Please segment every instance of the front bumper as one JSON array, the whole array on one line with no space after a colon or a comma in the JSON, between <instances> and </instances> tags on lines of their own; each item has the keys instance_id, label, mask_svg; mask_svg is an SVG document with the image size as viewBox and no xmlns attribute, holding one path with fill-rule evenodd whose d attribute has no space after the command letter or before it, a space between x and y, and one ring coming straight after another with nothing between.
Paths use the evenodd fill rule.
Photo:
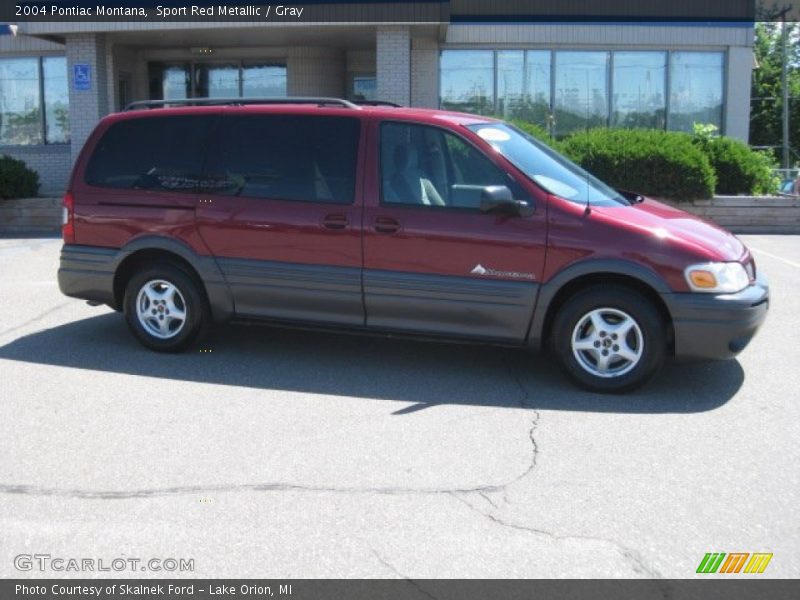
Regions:
<instances>
[{"instance_id":1,"label":"front bumper","mask_svg":"<svg viewBox=\"0 0 800 600\"><path fill-rule=\"evenodd\" d=\"M693 357L717 359L726 359L733 358L746 347L766 318L769 306L769 287L765 279L760 276L756 282L740 292L733 294L714 295L698 293L671 294L664 297L672 317L674 330L675 355L679 357Z\"/></svg>"}]
</instances>

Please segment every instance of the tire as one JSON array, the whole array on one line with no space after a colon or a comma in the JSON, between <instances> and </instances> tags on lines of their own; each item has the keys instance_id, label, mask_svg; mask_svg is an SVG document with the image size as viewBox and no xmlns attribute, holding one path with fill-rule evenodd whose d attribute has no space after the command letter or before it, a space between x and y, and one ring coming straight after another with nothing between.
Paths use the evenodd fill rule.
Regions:
<instances>
[{"instance_id":1,"label":"tire","mask_svg":"<svg viewBox=\"0 0 800 600\"><path fill-rule=\"evenodd\" d=\"M562 370L576 383L587 390L603 393L622 393L632 391L647 382L663 365L667 351L667 329L661 314L649 299L632 289L617 285L595 285L580 291L566 301L555 316L551 333L551 344Z\"/></svg>"},{"instance_id":2,"label":"tire","mask_svg":"<svg viewBox=\"0 0 800 600\"><path fill-rule=\"evenodd\" d=\"M174 264L166 262L159 262L142 268L131 277L126 286L123 305L125 317L129 327L137 339L149 349L162 352L179 352L188 348L204 335L210 322L210 310L200 283L196 279Z\"/></svg>"}]
</instances>

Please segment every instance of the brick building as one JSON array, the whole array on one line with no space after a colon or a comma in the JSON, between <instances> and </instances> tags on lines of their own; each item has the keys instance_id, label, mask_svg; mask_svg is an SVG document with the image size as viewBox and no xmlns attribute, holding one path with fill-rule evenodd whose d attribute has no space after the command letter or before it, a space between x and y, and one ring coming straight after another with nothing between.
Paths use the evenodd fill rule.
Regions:
<instances>
[{"instance_id":1,"label":"brick building","mask_svg":"<svg viewBox=\"0 0 800 600\"><path fill-rule=\"evenodd\" d=\"M559 135L590 126L651 127L690 131L694 122L714 123L727 135L746 140L748 136L753 27L745 24L482 23L478 18L458 19L475 1L449 0L446 19L436 23L392 24L344 22L323 24L147 22L20 22L16 35L0 36L0 152L21 158L40 173L43 194L63 191L71 164L94 125L102 117L136 100L186 97L243 96L326 96L386 100L405 105L447 108L530 119Z\"/></svg>"}]
</instances>

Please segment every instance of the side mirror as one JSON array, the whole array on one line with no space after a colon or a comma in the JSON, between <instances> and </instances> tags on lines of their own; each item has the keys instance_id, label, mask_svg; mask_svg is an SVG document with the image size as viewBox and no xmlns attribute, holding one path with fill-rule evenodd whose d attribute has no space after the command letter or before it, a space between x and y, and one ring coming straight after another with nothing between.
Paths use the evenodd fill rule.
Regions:
<instances>
[{"instance_id":1,"label":"side mirror","mask_svg":"<svg viewBox=\"0 0 800 600\"><path fill-rule=\"evenodd\" d=\"M638 193L625 190L615 190L627 200L633 204L643 203L645 199L644 196Z\"/></svg>"},{"instance_id":2,"label":"side mirror","mask_svg":"<svg viewBox=\"0 0 800 600\"><path fill-rule=\"evenodd\" d=\"M526 217L530 216L534 214L534 207L530 201L522 200L515 200L510 189L506 186L501 186L487 186L482 189L480 200L480 211L484 213L499 213L517 216Z\"/></svg>"}]
</instances>

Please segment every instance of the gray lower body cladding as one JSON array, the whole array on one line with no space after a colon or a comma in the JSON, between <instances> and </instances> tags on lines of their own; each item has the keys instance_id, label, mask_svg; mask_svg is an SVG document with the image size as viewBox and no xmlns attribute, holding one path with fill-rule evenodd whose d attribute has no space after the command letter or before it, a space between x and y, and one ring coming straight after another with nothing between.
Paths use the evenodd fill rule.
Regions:
<instances>
[{"instance_id":1,"label":"gray lower body cladding","mask_svg":"<svg viewBox=\"0 0 800 600\"><path fill-rule=\"evenodd\" d=\"M525 339L539 288L537 283L394 272L390 271L365 270L363 276L364 297L367 327L378 329L410 331L428 334L478 338L505 342L522 343Z\"/></svg>"},{"instance_id":2,"label":"gray lower body cladding","mask_svg":"<svg viewBox=\"0 0 800 600\"><path fill-rule=\"evenodd\" d=\"M255 260L203 257L184 253L180 254L198 273L205 286L215 319L224 320L232 316L309 325L324 325L442 337L464 338L509 344L524 344L529 339L540 340L542 322L552 290L540 295L538 283L412 273L331 266L306 265ZM769 289L765 281L761 280L736 294L720 295L661 293L671 315L675 336L675 355L721 359L734 357L746 346L766 318L769 302ZM64 294L119 308L114 289L115 272L133 249L120 250L65 244L58 273L59 287Z\"/></svg>"},{"instance_id":3,"label":"gray lower body cladding","mask_svg":"<svg viewBox=\"0 0 800 600\"><path fill-rule=\"evenodd\" d=\"M187 256L183 253L181 257L188 261L199 274L205 285L216 318L234 316L246 319L261 319L281 322L329 325L437 336L461 337L508 343L524 343L538 292L537 283L409 273L331 266L306 265L257 260ZM62 249L60 269L58 273L59 287L64 294L120 308L114 293L115 270L132 251L66 244ZM217 269L220 275L209 281L204 275Z\"/></svg>"}]
</instances>

